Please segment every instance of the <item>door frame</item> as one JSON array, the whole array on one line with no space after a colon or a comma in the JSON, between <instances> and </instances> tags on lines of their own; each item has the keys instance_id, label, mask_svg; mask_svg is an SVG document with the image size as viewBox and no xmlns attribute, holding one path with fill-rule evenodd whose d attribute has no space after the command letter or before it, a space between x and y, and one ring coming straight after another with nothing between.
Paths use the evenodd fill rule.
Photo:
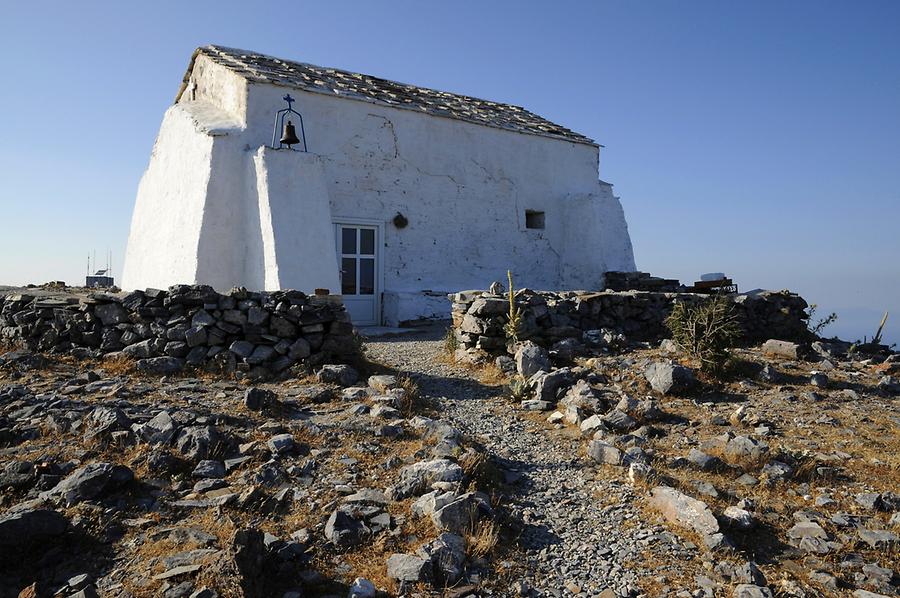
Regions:
<instances>
[{"instance_id":1,"label":"door frame","mask_svg":"<svg viewBox=\"0 0 900 598\"><path fill-rule=\"evenodd\" d=\"M374 297L375 321L374 326L379 326L383 323L382 303L384 272L384 236L384 222L380 220L361 218L333 218L333 223L335 235L335 250L338 261L338 274L340 279L341 236L339 232L341 225L370 227L375 228L375 288Z\"/></svg>"}]
</instances>

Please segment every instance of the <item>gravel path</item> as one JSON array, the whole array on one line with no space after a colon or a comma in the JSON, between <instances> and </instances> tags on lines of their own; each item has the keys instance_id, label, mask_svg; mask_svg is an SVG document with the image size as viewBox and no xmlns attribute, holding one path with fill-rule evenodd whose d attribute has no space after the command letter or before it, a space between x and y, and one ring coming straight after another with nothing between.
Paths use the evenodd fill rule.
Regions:
<instances>
[{"instance_id":1,"label":"gravel path","mask_svg":"<svg viewBox=\"0 0 900 598\"><path fill-rule=\"evenodd\" d=\"M477 438L493 453L501 457L502 465L522 476L511 496L506 497L511 515L524 524L519 543L527 556L525 581L539 596L633 596L638 594L637 581L651 573L642 569L642 555L649 545L669 559L682 550L675 546L676 538L659 526L641 524L637 511L632 507L636 495L628 484L597 477L583 455L584 441L527 420L495 389L483 385L464 368L441 361L444 329L435 327L411 334L392 338L376 338L367 343L370 358L407 373L418 385L423 395L437 402L444 417L464 433Z\"/></svg>"}]
</instances>

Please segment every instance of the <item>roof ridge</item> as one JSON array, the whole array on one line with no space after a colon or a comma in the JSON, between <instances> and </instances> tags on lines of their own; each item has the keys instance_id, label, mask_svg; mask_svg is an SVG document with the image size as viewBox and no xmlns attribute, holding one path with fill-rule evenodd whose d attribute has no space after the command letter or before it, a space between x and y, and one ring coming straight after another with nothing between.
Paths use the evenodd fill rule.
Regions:
<instances>
[{"instance_id":1,"label":"roof ridge","mask_svg":"<svg viewBox=\"0 0 900 598\"><path fill-rule=\"evenodd\" d=\"M195 51L184 80L188 81L197 55L202 54L239 74L250 81L297 88L308 91L382 104L401 109L410 109L430 114L511 131L597 146L596 142L586 136L548 120L521 106L458 93L434 89L334 67L327 67L284 59L269 55L237 48L211 44L199 48Z\"/></svg>"},{"instance_id":2,"label":"roof ridge","mask_svg":"<svg viewBox=\"0 0 900 598\"><path fill-rule=\"evenodd\" d=\"M271 55L237 48L209 44L204 47L219 52L240 52L244 54L259 56L267 58L280 63L299 65L316 69L322 69L339 72L351 76L357 75L413 89L427 90L435 93L444 94L491 104L506 106L529 112L532 112L521 105L493 100L462 93L438 89L404 82L375 75L360 73L341 68L285 59Z\"/></svg>"}]
</instances>

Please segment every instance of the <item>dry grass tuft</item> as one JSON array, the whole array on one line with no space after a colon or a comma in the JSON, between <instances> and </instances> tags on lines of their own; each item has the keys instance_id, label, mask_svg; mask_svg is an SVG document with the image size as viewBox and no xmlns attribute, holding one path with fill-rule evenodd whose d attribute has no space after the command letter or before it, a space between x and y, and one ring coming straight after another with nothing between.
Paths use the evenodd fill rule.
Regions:
<instances>
[{"instance_id":1,"label":"dry grass tuft","mask_svg":"<svg viewBox=\"0 0 900 598\"><path fill-rule=\"evenodd\" d=\"M472 450L464 453L459 460L459 464L463 470L464 475L471 485L482 491L487 491L497 487L503 482L503 477L502 473L492 458L485 453L480 451Z\"/></svg>"},{"instance_id":2,"label":"dry grass tuft","mask_svg":"<svg viewBox=\"0 0 900 598\"><path fill-rule=\"evenodd\" d=\"M397 591L396 582L387 576L386 560L394 551L388 544L386 536L380 535L372 542L355 551L342 555L342 560L348 565L354 577L364 577L373 583L376 587L388 589L392 593Z\"/></svg>"},{"instance_id":3,"label":"dry grass tuft","mask_svg":"<svg viewBox=\"0 0 900 598\"><path fill-rule=\"evenodd\" d=\"M308 372L303 375L292 379L292 381L300 385L305 385L318 384L319 381L315 372Z\"/></svg>"},{"instance_id":4,"label":"dry grass tuft","mask_svg":"<svg viewBox=\"0 0 900 598\"><path fill-rule=\"evenodd\" d=\"M98 363L99 368L103 370L108 376L119 376L132 375L137 373L135 360L125 355L120 355L113 358L104 359Z\"/></svg>"},{"instance_id":5,"label":"dry grass tuft","mask_svg":"<svg viewBox=\"0 0 900 598\"><path fill-rule=\"evenodd\" d=\"M289 511L283 514L277 513L266 518L259 522L261 530L282 538L288 537L295 531L306 528L312 530L324 519L324 515L313 510L308 502L293 503Z\"/></svg>"},{"instance_id":6,"label":"dry grass tuft","mask_svg":"<svg viewBox=\"0 0 900 598\"><path fill-rule=\"evenodd\" d=\"M463 470L464 475L470 479L475 476L480 469L484 466L487 461L487 457L482 452L470 451L463 454L459 460L459 464Z\"/></svg>"},{"instance_id":7,"label":"dry grass tuft","mask_svg":"<svg viewBox=\"0 0 900 598\"><path fill-rule=\"evenodd\" d=\"M380 534L370 543L342 554L340 559L349 565L353 577L364 577L370 580L379 588L386 588L392 593L398 591L395 581L387 577L386 562L390 555L396 553L414 553L419 547L435 538L438 533L429 517L416 518L410 515L410 506L414 499L411 498L388 505L387 511L394 517L402 516L404 521L395 535ZM351 578L345 580L350 583Z\"/></svg>"},{"instance_id":8,"label":"dry grass tuft","mask_svg":"<svg viewBox=\"0 0 900 598\"><path fill-rule=\"evenodd\" d=\"M486 361L477 363L469 362L459 362L454 359L448 362L461 367L470 372L477 378L480 383L486 386L504 386L510 382L511 378L507 375L503 373L494 361Z\"/></svg>"},{"instance_id":9,"label":"dry grass tuft","mask_svg":"<svg viewBox=\"0 0 900 598\"><path fill-rule=\"evenodd\" d=\"M443 349L440 355L440 359L451 364L456 362L456 352L460 345L456 335L454 327L449 326L443 340Z\"/></svg>"},{"instance_id":10,"label":"dry grass tuft","mask_svg":"<svg viewBox=\"0 0 900 598\"><path fill-rule=\"evenodd\" d=\"M496 521L483 519L477 522L473 527L472 531L465 535L466 551L467 555L471 558L480 558L485 557L493 553L499 542L501 529L500 525Z\"/></svg>"},{"instance_id":11,"label":"dry grass tuft","mask_svg":"<svg viewBox=\"0 0 900 598\"><path fill-rule=\"evenodd\" d=\"M292 428L291 432L296 442L303 443L315 448L320 447L323 443L323 435L314 429L308 426L299 426L301 427Z\"/></svg>"},{"instance_id":12,"label":"dry grass tuft","mask_svg":"<svg viewBox=\"0 0 900 598\"><path fill-rule=\"evenodd\" d=\"M398 386L405 391L399 407L400 411L406 416L414 415L419 409L421 405L421 392L417 383L408 376L402 375L397 377Z\"/></svg>"},{"instance_id":13,"label":"dry grass tuft","mask_svg":"<svg viewBox=\"0 0 900 598\"><path fill-rule=\"evenodd\" d=\"M25 349L25 343L19 340L0 340L0 354L10 351L14 351L21 350Z\"/></svg>"},{"instance_id":14,"label":"dry grass tuft","mask_svg":"<svg viewBox=\"0 0 900 598\"><path fill-rule=\"evenodd\" d=\"M493 362L488 362L479 369L477 371L478 378L481 383L487 386L502 386L508 384L510 378Z\"/></svg>"},{"instance_id":15,"label":"dry grass tuft","mask_svg":"<svg viewBox=\"0 0 900 598\"><path fill-rule=\"evenodd\" d=\"M164 558L182 552L202 548L202 545L192 541L180 542L168 537L164 537L157 540L144 541L137 550L137 556L141 561L154 563L151 568L152 573L162 573L165 569ZM210 509L194 515L180 522L176 525L200 529L217 536L219 548L228 546L231 538L237 528L231 518L215 509ZM212 571L208 565L199 572L197 579L198 585L206 582L208 586L220 590L228 589L228 584L233 584L234 580L220 576L218 571ZM133 595L140 598L159 595L159 589L162 582L154 582L145 586L137 587L130 582L125 584Z\"/></svg>"}]
</instances>

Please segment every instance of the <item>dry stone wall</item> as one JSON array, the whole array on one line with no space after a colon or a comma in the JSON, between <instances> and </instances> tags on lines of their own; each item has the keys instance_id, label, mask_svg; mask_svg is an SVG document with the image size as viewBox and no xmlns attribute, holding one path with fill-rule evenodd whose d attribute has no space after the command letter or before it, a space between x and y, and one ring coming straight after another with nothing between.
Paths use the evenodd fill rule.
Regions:
<instances>
[{"instance_id":1,"label":"dry stone wall","mask_svg":"<svg viewBox=\"0 0 900 598\"><path fill-rule=\"evenodd\" d=\"M676 301L695 303L708 300L709 296L700 294L632 291L620 292L540 292L524 289L516 293L515 301L522 314L521 340L531 340L545 347L564 339L588 340L604 329L623 334L630 339L642 341L657 341L670 335L663 321L670 313ZM803 338L807 333L806 301L798 295L786 291L764 292L731 296L744 330L743 341L749 344L772 338L791 340ZM466 351L479 350L494 353L506 351L506 342L504 327L508 320L509 305L507 296L495 295L482 291L464 291L450 295L455 336L461 348Z\"/></svg>"},{"instance_id":2,"label":"dry stone wall","mask_svg":"<svg viewBox=\"0 0 900 598\"><path fill-rule=\"evenodd\" d=\"M138 360L138 368L152 373L171 373L190 365L214 365L225 372L242 371L263 375L280 372L299 362L318 364L330 358L348 358L355 352L350 319L338 297L313 297L297 291L253 292L240 288L223 295L204 285L175 285L166 290L149 289L122 294L93 293L84 297L61 294L49 297L37 297L23 293L7 295L0 304L0 338L7 341L22 341L29 349L56 353L69 352L88 358L121 354Z\"/></svg>"}]
</instances>

